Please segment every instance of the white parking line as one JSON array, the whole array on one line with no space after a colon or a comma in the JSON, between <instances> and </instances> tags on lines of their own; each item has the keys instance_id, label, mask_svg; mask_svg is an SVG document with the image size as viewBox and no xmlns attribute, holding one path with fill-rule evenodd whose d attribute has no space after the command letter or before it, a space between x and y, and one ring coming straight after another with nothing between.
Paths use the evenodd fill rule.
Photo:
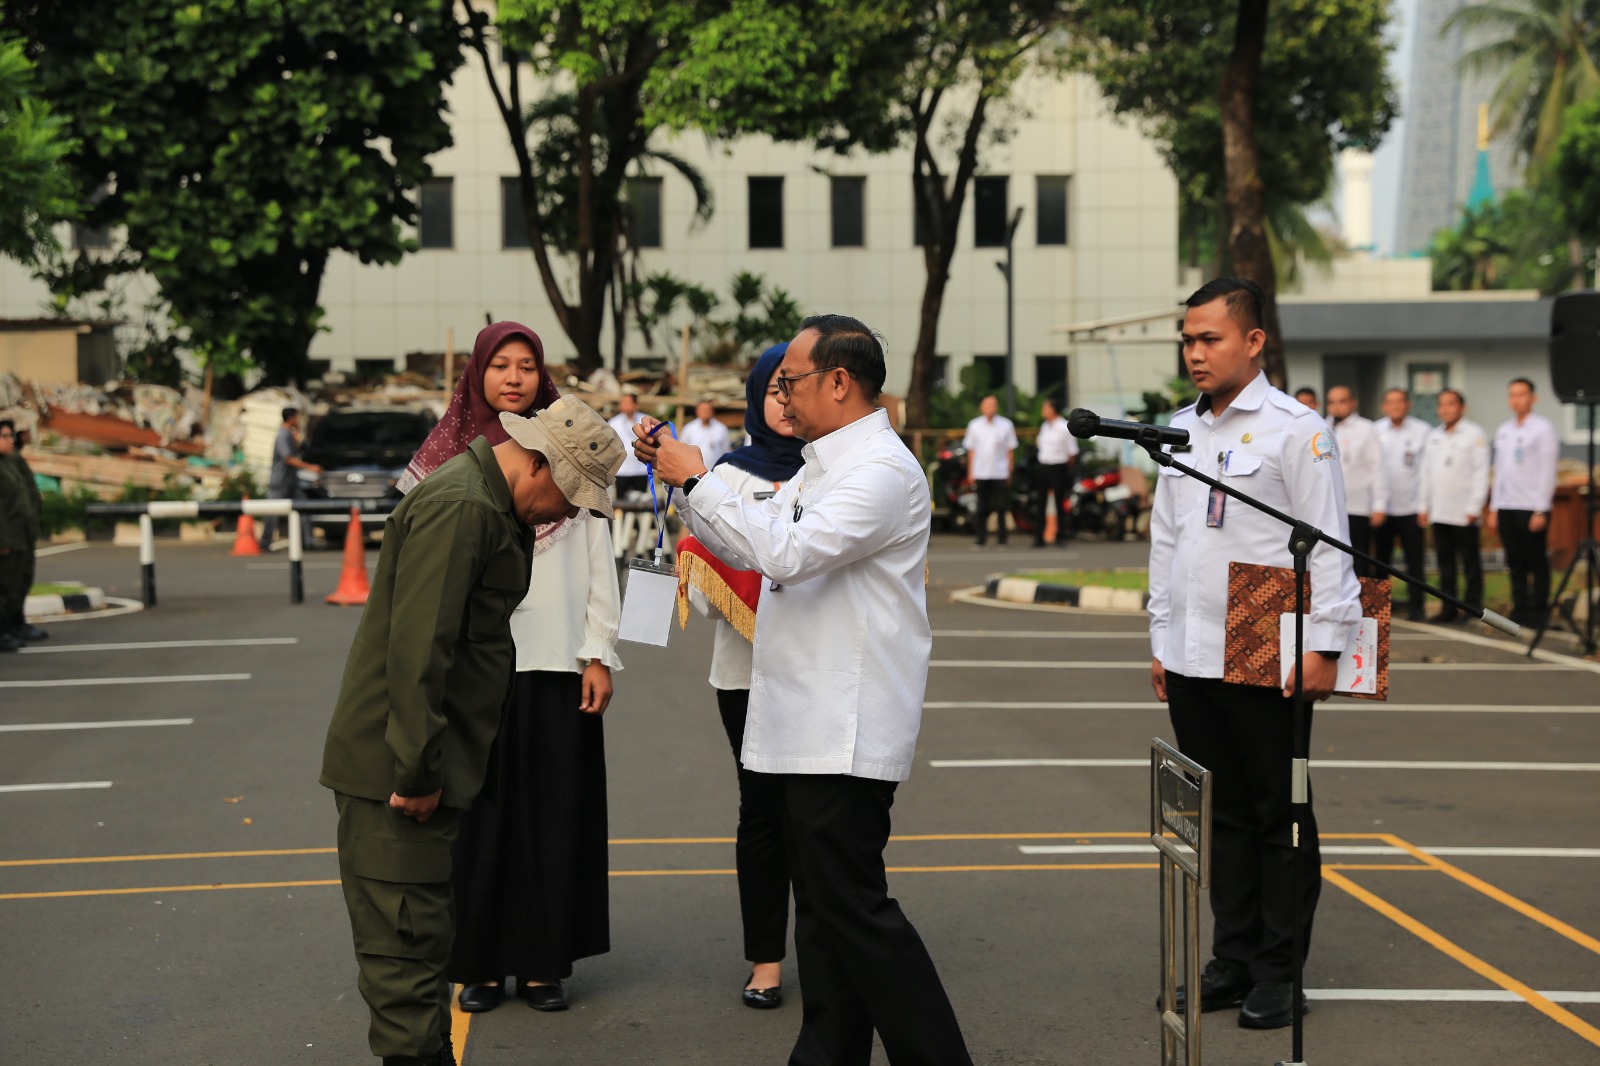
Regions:
<instances>
[{"instance_id":1,"label":"white parking line","mask_svg":"<svg viewBox=\"0 0 1600 1066\"><path fill-rule=\"evenodd\" d=\"M1056 661L950 660L935 660L930 662L931 667L959 668L1018 669L1146 670L1150 669L1150 659L1130 661ZM1583 667L1564 663L1530 662L1522 658L1511 662L1494 663L1390 663L1390 671L1486 672L1503 671L1518 673L1573 670Z\"/></svg>"},{"instance_id":2,"label":"white parking line","mask_svg":"<svg viewBox=\"0 0 1600 1066\"><path fill-rule=\"evenodd\" d=\"M213 674L125 677L0 681L0 688L59 688L64 687L203 682L228 681L249 681L253 675L246 673L232 674Z\"/></svg>"},{"instance_id":3,"label":"white parking line","mask_svg":"<svg viewBox=\"0 0 1600 1066\"><path fill-rule=\"evenodd\" d=\"M1317 713L1350 711L1357 712L1474 713L1590 715L1600 714L1600 705L1537 705L1388 703L1377 701L1342 701L1318 703ZM923 703L926 710L961 709L1007 711L1012 710L1119 711L1165 710L1167 705L1157 701L1006 701L934 701Z\"/></svg>"},{"instance_id":4,"label":"white parking line","mask_svg":"<svg viewBox=\"0 0 1600 1066\"><path fill-rule=\"evenodd\" d=\"M1452 640L1475 646L1522 653L1520 645L1508 644L1505 640L1462 631L1454 629L1441 629L1441 634ZM1540 648L1533 651L1533 658L1546 662L1563 664L1572 669L1600 673L1600 663L1589 661ZM1403 623L1408 627L1414 630L1422 627L1420 623Z\"/></svg>"},{"instance_id":5,"label":"white parking line","mask_svg":"<svg viewBox=\"0 0 1600 1066\"><path fill-rule=\"evenodd\" d=\"M9 793L95 789L103 789L112 787L112 782L108 781L86 782L36 783L32 784L0 785L0 793Z\"/></svg>"},{"instance_id":6,"label":"white parking line","mask_svg":"<svg viewBox=\"0 0 1600 1066\"><path fill-rule=\"evenodd\" d=\"M1305 993L1310 1000L1327 1001L1399 1002L1445 1002L1526 1003L1525 998L1510 991L1495 989L1324 989L1306 988ZM1584 991L1540 991L1539 995L1554 1003L1577 1004L1600 1004L1600 992Z\"/></svg>"},{"instance_id":7,"label":"white parking line","mask_svg":"<svg viewBox=\"0 0 1600 1066\"><path fill-rule=\"evenodd\" d=\"M1427 770L1570 772L1600 772L1600 763L1557 763L1395 760L1332 760L1312 759L1313 769ZM931 760L929 765L935 768L1018 768L1039 767L1062 768L1149 768L1149 758L1138 759L1003 759Z\"/></svg>"},{"instance_id":8,"label":"white parking line","mask_svg":"<svg viewBox=\"0 0 1600 1066\"><path fill-rule=\"evenodd\" d=\"M51 723L19 724L0 725L0 732L31 732L120 728L136 728L190 725L194 724L194 719L190 718L168 719Z\"/></svg>"},{"instance_id":9,"label":"white parking line","mask_svg":"<svg viewBox=\"0 0 1600 1066\"><path fill-rule=\"evenodd\" d=\"M248 639L206 639L46 646L30 646L19 650L24 654L33 654L173 649L180 648L264 646L275 645L294 645L299 643L298 638L252 638Z\"/></svg>"},{"instance_id":10,"label":"white parking line","mask_svg":"<svg viewBox=\"0 0 1600 1066\"><path fill-rule=\"evenodd\" d=\"M36 557L43 557L66 553L83 549L90 546L86 543L77 543L51 546L37 549L35 553Z\"/></svg>"},{"instance_id":11,"label":"white parking line","mask_svg":"<svg viewBox=\"0 0 1600 1066\"><path fill-rule=\"evenodd\" d=\"M994 639L1030 640L1037 639L1090 640L1118 640L1149 641L1148 628L1123 632L1087 632L1068 630L1014 630L949 629L931 631L935 638ZM1443 641L1447 636L1422 633L1391 633L1390 641Z\"/></svg>"},{"instance_id":12,"label":"white parking line","mask_svg":"<svg viewBox=\"0 0 1600 1066\"><path fill-rule=\"evenodd\" d=\"M1600 858L1600 848L1483 847L1473 846L1419 846L1420 850L1442 857L1573 858ZM1127 844L1019 845L1018 852L1029 855L1100 854L1146 854L1154 851L1153 844ZM1320 847L1321 855L1358 856L1405 856L1411 854L1402 848L1386 845L1324 845Z\"/></svg>"}]
</instances>

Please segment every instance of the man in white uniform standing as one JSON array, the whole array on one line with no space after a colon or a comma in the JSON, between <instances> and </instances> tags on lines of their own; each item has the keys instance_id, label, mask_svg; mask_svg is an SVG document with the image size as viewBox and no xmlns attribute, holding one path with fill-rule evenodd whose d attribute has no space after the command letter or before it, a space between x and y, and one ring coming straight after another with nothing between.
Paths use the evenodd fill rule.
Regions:
<instances>
[{"instance_id":1,"label":"man in white uniform standing","mask_svg":"<svg viewBox=\"0 0 1600 1066\"><path fill-rule=\"evenodd\" d=\"M1547 542L1549 514L1553 499L1559 455L1559 439L1552 424L1532 410L1536 399L1534 385L1528 378L1516 378L1508 386L1508 402L1514 417L1498 427L1494 437L1493 478L1488 519L1491 530L1498 530L1511 580L1512 603L1511 620L1523 626L1537 626L1542 621L1550 595L1550 572Z\"/></svg>"},{"instance_id":2,"label":"man in white uniform standing","mask_svg":"<svg viewBox=\"0 0 1600 1066\"><path fill-rule=\"evenodd\" d=\"M1304 629L1304 651L1283 689L1224 682L1229 562L1290 567L1289 530L1282 523L1169 467L1161 467L1152 514L1149 613L1153 658L1151 680L1157 697L1165 702L1181 749L1213 774L1213 955L1201 977L1201 1010L1241 1006L1237 1022L1246 1028L1277 1029L1293 1022L1292 980L1296 963L1304 959L1320 889L1320 853L1314 814L1299 823L1301 960L1294 957L1295 821L1290 768L1294 755L1293 672L1299 671L1307 704L1331 695L1339 658L1360 615L1359 588L1348 556L1324 542L1309 555L1311 599ZM1255 362L1265 342L1259 288L1247 281L1222 277L1191 295L1182 328L1182 354L1202 398L1173 415L1172 427L1189 431L1190 444L1174 451L1180 462L1340 539L1348 532L1339 457L1332 431L1319 414L1269 384Z\"/></svg>"},{"instance_id":3,"label":"man in white uniform standing","mask_svg":"<svg viewBox=\"0 0 1600 1066\"><path fill-rule=\"evenodd\" d=\"M1421 492L1421 473L1425 447L1431 428L1427 423L1410 415L1411 405L1409 393L1402 388L1390 388L1384 393L1382 418L1375 425L1383 451L1388 485L1388 506L1385 522L1374 531L1374 555L1385 564L1392 564L1397 540L1403 555L1405 573L1420 580L1424 580L1425 534L1418 522ZM1407 584L1408 619L1421 622L1425 618L1424 593ZM1397 594L1400 586L1397 582L1392 591Z\"/></svg>"},{"instance_id":4,"label":"man in white uniform standing","mask_svg":"<svg viewBox=\"0 0 1600 1066\"><path fill-rule=\"evenodd\" d=\"M649 420L635 428L639 458L656 464L656 477L683 488L682 517L692 533L726 563L764 575L753 642L749 705L741 763L748 771L779 776L784 798L804 1010L791 1066L866 1066L875 1029L891 1063L968 1066L972 1063L953 1010L924 943L888 891L883 857L896 785L911 773L932 646L924 583L932 508L924 472L876 405L886 373L881 342L853 317L827 315L806 319L787 350L775 381L803 450L806 465L768 501L748 502L721 480L696 449L668 439L649 439Z\"/></svg>"},{"instance_id":5,"label":"man in white uniform standing","mask_svg":"<svg viewBox=\"0 0 1600 1066\"><path fill-rule=\"evenodd\" d=\"M1374 554L1374 532L1385 524L1388 491L1386 471L1380 441L1373 423L1359 415L1357 402L1351 389L1341 384L1327 390L1328 417L1333 427L1344 477L1346 505L1349 524L1350 544L1363 553ZM1376 577L1365 564L1357 563L1355 567L1358 577Z\"/></svg>"},{"instance_id":6,"label":"man in white uniform standing","mask_svg":"<svg viewBox=\"0 0 1600 1066\"><path fill-rule=\"evenodd\" d=\"M1035 548L1045 545L1046 516L1052 503L1057 517L1056 543L1068 540L1070 519L1068 510L1080 447L1053 399L1045 399L1041 405L1041 422L1037 438L1038 512L1035 518Z\"/></svg>"},{"instance_id":7,"label":"man in white uniform standing","mask_svg":"<svg viewBox=\"0 0 1600 1066\"><path fill-rule=\"evenodd\" d=\"M1437 411L1442 423L1430 432L1424 451L1419 523L1424 529L1431 527L1440 573L1440 589L1480 610L1484 604L1479 519L1488 498L1490 462L1489 442L1481 426L1464 418L1466 404L1459 390L1445 389L1438 394ZM1461 619L1457 609L1446 604L1432 621L1449 625ZM1458 565L1464 572L1464 591L1458 585Z\"/></svg>"},{"instance_id":8,"label":"man in white uniform standing","mask_svg":"<svg viewBox=\"0 0 1600 1066\"><path fill-rule=\"evenodd\" d=\"M998 515L998 543L1003 547L1007 542L1007 529L1009 486L1014 467L1014 451L1018 444L1014 425L1010 419L998 414L998 399L991 394L980 401L980 416L969 422L963 444L967 451L968 477L974 484L977 494L976 543L980 548L986 544L989 514Z\"/></svg>"},{"instance_id":9,"label":"man in white uniform standing","mask_svg":"<svg viewBox=\"0 0 1600 1066\"><path fill-rule=\"evenodd\" d=\"M683 428L679 435L682 442L699 448L708 468L714 467L723 454L730 450L730 436L726 426L714 418L714 406L709 400L700 400L696 407L696 419Z\"/></svg>"},{"instance_id":10,"label":"man in white uniform standing","mask_svg":"<svg viewBox=\"0 0 1600 1066\"><path fill-rule=\"evenodd\" d=\"M619 412L607 421L624 443L625 457L616 477L616 494L620 499L624 494L637 492L642 493L648 490L647 480L648 470L633 454L632 445L634 438L632 428L643 416L639 411L637 398L633 393L625 392L619 398Z\"/></svg>"}]
</instances>

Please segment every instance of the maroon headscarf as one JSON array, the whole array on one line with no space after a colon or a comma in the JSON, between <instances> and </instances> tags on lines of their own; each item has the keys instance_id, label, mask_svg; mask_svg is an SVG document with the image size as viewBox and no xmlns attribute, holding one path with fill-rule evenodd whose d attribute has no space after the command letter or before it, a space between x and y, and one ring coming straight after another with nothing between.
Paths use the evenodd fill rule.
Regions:
<instances>
[{"instance_id":1,"label":"maroon headscarf","mask_svg":"<svg viewBox=\"0 0 1600 1066\"><path fill-rule=\"evenodd\" d=\"M406 493L440 465L467 450L470 443L480 435L487 437L492 446L503 443L509 438L499 419L499 412L488 402L484 389L485 373L494 354L509 341L520 338L532 347L540 378L539 386L529 410L543 409L560 397L559 393L545 366L542 342L536 333L520 323L504 321L486 327L477 335L472 356L461 374L447 410L414 455L398 484L399 490Z\"/></svg>"}]
</instances>

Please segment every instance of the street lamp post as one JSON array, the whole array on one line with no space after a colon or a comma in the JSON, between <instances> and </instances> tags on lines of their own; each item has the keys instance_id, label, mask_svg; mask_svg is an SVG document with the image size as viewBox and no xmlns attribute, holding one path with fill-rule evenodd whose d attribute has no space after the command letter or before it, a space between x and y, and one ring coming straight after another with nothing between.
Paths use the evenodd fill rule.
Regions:
<instances>
[{"instance_id":1,"label":"street lamp post","mask_svg":"<svg viewBox=\"0 0 1600 1066\"><path fill-rule=\"evenodd\" d=\"M1006 281L1006 328L1005 369L1006 376L1005 405L1007 417L1014 420L1016 416L1016 389L1014 377L1014 288L1013 253L1014 237L1023 216L1023 207L1017 206L1007 226L1005 244L1005 259L995 264Z\"/></svg>"}]
</instances>

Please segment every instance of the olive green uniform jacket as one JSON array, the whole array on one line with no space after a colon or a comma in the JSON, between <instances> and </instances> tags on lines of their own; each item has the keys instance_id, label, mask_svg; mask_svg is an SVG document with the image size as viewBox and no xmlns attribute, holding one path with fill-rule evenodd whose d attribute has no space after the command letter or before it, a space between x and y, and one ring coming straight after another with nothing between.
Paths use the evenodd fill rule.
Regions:
<instances>
[{"instance_id":1,"label":"olive green uniform jacket","mask_svg":"<svg viewBox=\"0 0 1600 1066\"><path fill-rule=\"evenodd\" d=\"M405 797L424 797L442 789L442 806L467 809L484 784L491 745L498 733L514 675L514 646L508 619L529 588L533 534L513 513L511 494L488 440L479 436L466 452L443 464L409 494L388 518L370 596L356 633L326 740L321 783L337 792L385 803L393 792Z\"/></svg>"}]
</instances>

